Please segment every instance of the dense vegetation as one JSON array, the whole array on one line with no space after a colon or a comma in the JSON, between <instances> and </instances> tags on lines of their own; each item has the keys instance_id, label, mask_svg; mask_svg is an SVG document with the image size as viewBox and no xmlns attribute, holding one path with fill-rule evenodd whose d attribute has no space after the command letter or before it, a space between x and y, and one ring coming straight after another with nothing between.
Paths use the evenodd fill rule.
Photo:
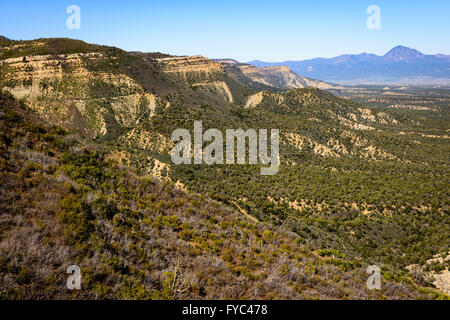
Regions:
<instances>
[{"instance_id":1,"label":"dense vegetation","mask_svg":"<svg viewBox=\"0 0 450 320\"><path fill-rule=\"evenodd\" d=\"M140 177L132 170L105 160L103 150L66 132L58 127L46 125L7 95L2 94L0 98L1 144L1 200L0 285L2 298L115 298L124 299L223 298L415 298L438 297L439 293L420 287L410 278L399 273L394 279L386 269L383 291L370 292L365 286L364 261L352 260L339 251L315 251L304 243L304 239L277 228L253 221L204 196L187 194L175 188L173 184L159 181L149 176ZM65 288L65 267L74 263L81 267L83 278L83 290L71 292Z\"/></svg>"},{"instance_id":2,"label":"dense vegetation","mask_svg":"<svg viewBox=\"0 0 450 320\"><path fill-rule=\"evenodd\" d=\"M431 282L406 268L412 264L423 265L436 254L445 257L450 252L449 177L448 109L440 107L438 111L389 109L381 104L367 109L362 105L317 89L267 90L259 104L252 108L244 108L245 102L256 91L222 73L167 75L160 70L157 59L167 55L128 53L118 49L94 46L66 39L41 39L34 42L13 42L2 39L2 59L25 55L100 52L102 59L83 57L83 67L90 75L79 77L76 66L63 64L64 79L40 79L41 93L35 100L26 97L19 103L2 94L2 217L0 231L2 268L0 288L6 298L65 297L71 294L64 289L65 269L69 264L80 264L87 289L71 297L102 298L395 298L444 297L430 289ZM281 165L277 176L260 176L260 165L172 165L166 144L175 128L192 128L194 120L203 120L203 128L278 128L281 133ZM380 293L365 290L365 267L370 264L381 265L385 282ZM9 67L0 68L0 84L8 91L35 85L15 78ZM200 89L195 84L226 83L234 99L232 103L213 90ZM50 123L60 123L68 132L46 124L24 109L28 104ZM156 94L156 107L151 116L145 93ZM160 173L162 182L150 177L157 162L166 165ZM85 100L83 113L66 107ZM445 261L428 268L441 271L448 267ZM188 193L176 189L171 181L182 182ZM120 164L110 160L114 154L121 154ZM126 102L129 96L136 97L137 105ZM120 81L125 75L128 82Z\"/></svg>"}]
</instances>

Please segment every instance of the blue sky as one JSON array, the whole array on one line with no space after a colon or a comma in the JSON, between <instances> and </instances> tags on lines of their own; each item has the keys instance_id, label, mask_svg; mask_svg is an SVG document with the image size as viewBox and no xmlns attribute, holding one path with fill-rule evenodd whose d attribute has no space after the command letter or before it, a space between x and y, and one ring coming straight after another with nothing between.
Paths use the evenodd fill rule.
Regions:
<instances>
[{"instance_id":1,"label":"blue sky","mask_svg":"<svg viewBox=\"0 0 450 320\"><path fill-rule=\"evenodd\" d=\"M383 54L396 45L403 45L415 48L426 54L442 53L450 55L450 0L406 1L363 0L353 1L289 0L227 1L210 0L206 1L174 1L170 0L152 1L91 1L78 0L64 1L1 0L0 5L0 34L13 39L31 39L43 37L67 37L79 39L89 42L115 46L132 51L156 51L178 55L190 55L199 54L212 58L233 58L243 61L257 59L267 61L300 60L317 57L332 57L340 54L366 52ZM81 7L81 30L68 30L65 22L69 16L66 12L67 7L73 4ZM378 5L381 10L381 30L369 30L366 26L367 15L366 10L369 5Z\"/></svg>"}]
</instances>

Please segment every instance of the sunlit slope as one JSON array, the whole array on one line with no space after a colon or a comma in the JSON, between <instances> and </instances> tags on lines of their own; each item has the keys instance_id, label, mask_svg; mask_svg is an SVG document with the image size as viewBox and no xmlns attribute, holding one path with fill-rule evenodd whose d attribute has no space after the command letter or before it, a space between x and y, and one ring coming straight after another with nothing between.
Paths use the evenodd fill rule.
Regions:
<instances>
[{"instance_id":1,"label":"sunlit slope","mask_svg":"<svg viewBox=\"0 0 450 320\"><path fill-rule=\"evenodd\" d=\"M212 198L234 210L240 208L257 219L293 232L312 250L336 250L348 257L370 263L382 264L395 273L407 273L405 267L413 263L422 264L436 254L444 254L449 250L448 157L450 148L446 134L428 134L430 126L438 126L438 120L366 107L318 89L298 89L282 91L265 86L248 86L229 75L221 64L202 57L175 57L162 54L127 53L118 49L88 45L70 40L53 40L43 39L30 42L8 42L1 49L2 64L0 78L2 87L50 122L58 124L104 146L108 157L137 169L139 174L149 174L176 183L187 190ZM276 176L261 177L259 165L173 165L169 154L174 144L169 137L176 128L192 129L195 120L202 120L204 129L251 128L280 129L280 169Z\"/></svg>"}]
</instances>

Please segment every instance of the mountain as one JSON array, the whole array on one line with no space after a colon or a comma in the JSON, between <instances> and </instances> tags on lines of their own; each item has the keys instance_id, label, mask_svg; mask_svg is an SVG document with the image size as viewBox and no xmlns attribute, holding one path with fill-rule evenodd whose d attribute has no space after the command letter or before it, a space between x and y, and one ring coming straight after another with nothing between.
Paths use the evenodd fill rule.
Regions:
<instances>
[{"instance_id":1,"label":"mountain","mask_svg":"<svg viewBox=\"0 0 450 320\"><path fill-rule=\"evenodd\" d=\"M115 299L386 299L436 299L448 297L421 271L410 271L409 266L416 264L425 268L429 259L447 254L450 220L448 201L448 113L371 108L316 88L279 89L271 85L296 80L287 69L275 68L261 74L252 68L233 68L201 56L175 56L159 53L130 52L69 39L38 39L31 41L14 41L0 48L0 296L7 299L68 298ZM204 129L215 128L224 133L229 129L278 129L280 133L279 172L272 176L261 176L261 165L195 164L175 165L171 159L172 135L176 129L184 128L192 132L195 121L201 121ZM66 268L73 264L79 265L83 275L82 290L71 292L65 288ZM381 267L382 289L373 291L366 289L367 267L374 264ZM439 271L446 268L445 263L435 263L428 268Z\"/></svg>"},{"instance_id":2,"label":"mountain","mask_svg":"<svg viewBox=\"0 0 450 320\"><path fill-rule=\"evenodd\" d=\"M304 77L293 72L289 67L285 66L263 67L259 68L249 64L244 64L232 59L214 59L214 61L220 62L224 67L224 71L233 78L238 81L242 81L244 84L254 88L264 88L260 85L281 89L287 89L313 87L323 89L336 89L340 87L325 82Z\"/></svg>"},{"instance_id":3,"label":"mountain","mask_svg":"<svg viewBox=\"0 0 450 320\"><path fill-rule=\"evenodd\" d=\"M387 62L405 62L414 61L418 59L422 59L427 57L423 54L417 50L409 48L402 46L397 46L392 49L383 56L383 60Z\"/></svg>"},{"instance_id":4,"label":"mountain","mask_svg":"<svg viewBox=\"0 0 450 320\"><path fill-rule=\"evenodd\" d=\"M256 60L247 63L260 67L276 66L285 65L289 67L295 72L313 78L335 83L355 85L362 84L381 84L385 83L396 84L415 84L419 85L436 84L441 84L446 85L450 84L450 56L438 54L434 55L426 55L416 50L402 46L397 46L382 56L365 53L354 55L347 54L332 58L318 58L300 61L271 62L264 62Z\"/></svg>"}]
</instances>

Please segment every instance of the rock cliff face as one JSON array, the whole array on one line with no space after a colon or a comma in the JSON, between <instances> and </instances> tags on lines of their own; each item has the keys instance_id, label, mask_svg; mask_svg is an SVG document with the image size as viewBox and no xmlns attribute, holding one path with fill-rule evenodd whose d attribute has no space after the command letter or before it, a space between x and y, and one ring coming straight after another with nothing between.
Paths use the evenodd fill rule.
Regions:
<instances>
[{"instance_id":1,"label":"rock cliff face","mask_svg":"<svg viewBox=\"0 0 450 320\"><path fill-rule=\"evenodd\" d=\"M296 74L290 68L285 66L267 67L258 68L250 65L243 65L239 67L244 74L252 80L266 85L284 89L293 88L299 88L314 87L324 89L332 88L335 86L324 82L303 77Z\"/></svg>"},{"instance_id":2,"label":"rock cliff face","mask_svg":"<svg viewBox=\"0 0 450 320\"><path fill-rule=\"evenodd\" d=\"M216 95L231 103L234 101L233 96L228 85L225 80L225 74L222 65L219 63L201 56L184 56L180 57L169 57L157 59L157 61L163 73L176 81L180 81L200 90Z\"/></svg>"},{"instance_id":3,"label":"rock cliff face","mask_svg":"<svg viewBox=\"0 0 450 320\"><path fill-rule=\"evenodd\" d=\"M7 59L3 61L0 81L0 85L10 92L18 99L23 99L43 116L58 124L69 127L89 136L101 136L113 133L119 126L128 127L136 125L145 118L149 119L153 115L158 103L162 103L155 95L145 92L144 88L133 79L125 74L92 70L91 66L109 58L102 53L93 52L62 55L36 55L25 57Z\"/></svg>"},{"instance_id":4,"label":"rock cliff face","mask_svg":"<svg viewBox=\"0 0 450 320\"><path fill-rule=\"evenodd\" d=\"M192 80L196 80L200 79L205 80L213 78L219 73L223 73L223 68L221 64L206 58L202 56L184 56L180 57L170 57L155 59L160 64L161 68L164 73L170 74L177 76L186 81Z\"/></svg>"},{"instance_id":5,"label":"rock cliff face","mask_svg":"<svg viewBox=\"0 0 450 320\"><path fill-rule=\"evenodd\" d=\"M154 129L153 119L157 113L164 119L172 104L189 108L200 108L202 104L215 106L236 103L235 97L242 96L239 85L226 75L221 64L200 56L184 57L177 57L155 54L127 53L118 49L90 46L81 42L84 52L59 53L63 49L50 46L51 39L21 42L3 42L0 46L0 57L9 57L0 60L0 87L25 103L49 122L59 125L83 136L118 143L131 150L122 158L129 162L133 151L138 149L153 153L138 160L146 171L153 173L159 160L154 159L154 155L168 155L173 145L170 138ZM68 41L68 45L74 45L73 41Z\"/></svg>"},{"instance_id":6,"label":"rock cliff face","mask_svg":"<svg viewBox=\"0 0 450 320\"><path fill-rule=\"evenodd\" d=\"M293 72L289 67L285 66L256 67L252 65L240 63L238 61L230 59L221 59L215 61L222 63L226 72L235 79L250 85L258 89L256 83L267 87L271 87L279 89L287 89L313 87L323 89L337 88L337 86L321 81L308 78L299 75ZM259 89L267 89L262 87L261 87Z\"/></svg>"}]
</instances>

